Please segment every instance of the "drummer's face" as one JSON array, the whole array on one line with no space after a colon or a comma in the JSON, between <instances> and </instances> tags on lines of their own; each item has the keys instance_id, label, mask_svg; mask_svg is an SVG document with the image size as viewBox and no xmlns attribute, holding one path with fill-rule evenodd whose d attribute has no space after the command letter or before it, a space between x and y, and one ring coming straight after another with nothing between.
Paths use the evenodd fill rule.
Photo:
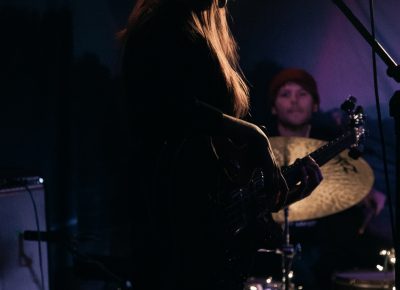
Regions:
<instances>
[{"instance_id":1,"label":"drummer's face","mask_svg":"<svg viewBox=\"0 0 400 290\"><path fill-rule=\"evenodd\" d=\"M301 86L298 84L293 82L289 82L285 84L278 90L274 105L272 109L272 113L277 116L278 122L284 125L291 127L300 127L306 125L311 121L312 113L318 111L318 105L314 103L312 95Z\"/></svg>"}]
</instances>

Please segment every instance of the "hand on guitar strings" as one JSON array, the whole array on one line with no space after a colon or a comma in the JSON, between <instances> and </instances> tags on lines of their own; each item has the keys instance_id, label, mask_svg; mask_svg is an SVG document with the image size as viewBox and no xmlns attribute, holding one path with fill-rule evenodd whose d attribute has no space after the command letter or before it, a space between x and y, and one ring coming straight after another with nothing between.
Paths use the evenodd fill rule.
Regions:
<instances>
[{"instance_id":1,"label":"hand on guitar strings","mask_svg":"<svg viewBox=\"0 0 400 290\"><path fill-rule=\"evenodd\" d=\"M281 173L280 168L277 163L268 138L261 128L254 124L223 114L222 125L223 139L215 137L213 139L214 149L218 158L227 168L225 170L234 182L241 185L248 183L256 169L261 169L263 173L265 188L268 194L268 201L265 207L276 210L279 210L285 202L288 190L286 183Z\"/></svg>"},{"instance_id":2,"label":"hand on guitar strings","mask_svg":"<svg viewBox=\"0 0 400 290\"><path fill-rule=\"evenodd\" d=\"M299 182L292 188L290 188L289 194L286 202L286 206L305 198L310 195L313 191L321 182L323 178L320 168L313 158L308 156L300 160L299 158L296 162L299 162L300 170L298 171L300 175L298 178Z\"/></svg>"}]
</instances>

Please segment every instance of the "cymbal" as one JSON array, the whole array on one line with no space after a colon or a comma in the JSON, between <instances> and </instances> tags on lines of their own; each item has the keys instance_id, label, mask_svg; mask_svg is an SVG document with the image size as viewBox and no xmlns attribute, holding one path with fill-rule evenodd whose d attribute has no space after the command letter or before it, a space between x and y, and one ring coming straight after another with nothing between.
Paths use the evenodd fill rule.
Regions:
<instances>
[{"instance_id":1,"label":"cymbal","mask_svg":"<svg viewBox=\"0 0 400 290\"><path fill-rule=\"evenodd\" d=\"M361 201L367 195L371 189L374 181L373 171L366 161L361 158L354 160L347 155L349 150L345 150L321 167L321 171L323 175L323 180L311 194L311 195L289 206L289 213L288 217L289 221L303 221L327 216L347 209ZM281 166L291 165L298 158L302 158L324 145L328 142L309 138L293 137L271 137L270 140L272 148L278 163ZM275 221L280 222L284 222L284 211L282 210L277 213L272 214Z\"/></svg>"}]
</instances>

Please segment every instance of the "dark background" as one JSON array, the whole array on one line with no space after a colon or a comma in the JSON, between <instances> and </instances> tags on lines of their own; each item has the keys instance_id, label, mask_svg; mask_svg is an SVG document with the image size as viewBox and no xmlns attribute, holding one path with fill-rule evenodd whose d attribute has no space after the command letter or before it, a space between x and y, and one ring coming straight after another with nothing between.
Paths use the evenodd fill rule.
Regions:
<instances>
[{"instance_id":1,"label":"dark background","mask_svg":"<svg viewBox=\"0 0 400 290\"><path fill-rule=\"evenodd\" d=\"M57 0L0 0L0 96L1 100L0 123L1 140L0 147L0 166L5 169L14 168L30 171L45 178L49 229L90 236L79 243L79 252L103 255L117 252L124 253L123 236L129 229L124 223L130 205L118 203L125 194L136 187L129 183L129 169L136 165L127 163L126 155L129 151L123 105L119 84L119 64L120 48L114 34L122 28L134 1L88 0L75 1ZM317 77L322 99L322 110L327 111L338 106L348 94L355 94L370 114L367 159L375 170L377 188L386 192L383 180L383 168L375 114L370 49L335 6L328 1L301 1L237 0L231 2L233 31L239 42L242 66L252 86L252 109L255 120L260 123L265 122L267 114L266 101L263 97L270 77L280 68L288 66L303 67ZM72 258L64 248L54 245L50 249L54 259L50 277L53 289L103 289L103 284L87 278L75 280L71 271ZM389 0L377 3L377 36L396 61L400 61L400 29L395 16L400 7L399 1ZM387 113L389 97L398 86L386 76L384 64L378 59L380 88L389 156L390 180L394 185L394 144L393 123ZM382 215L373 221L373 226L390 239L387 206ZM364 23L368 25L368 1L353 1L350 5ZM119 220L118 227L112 221Z\"/></svg>"}]
</instances>

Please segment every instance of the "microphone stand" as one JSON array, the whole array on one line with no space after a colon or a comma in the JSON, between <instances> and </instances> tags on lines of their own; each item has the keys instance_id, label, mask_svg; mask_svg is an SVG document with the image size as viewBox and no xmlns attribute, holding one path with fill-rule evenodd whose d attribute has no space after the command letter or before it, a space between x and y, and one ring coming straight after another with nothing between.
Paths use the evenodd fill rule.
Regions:
<instances>
[{"instance_id":1,"label":"microphone stand","mask_svg":"<svg viewBox=\"0 0 400 290\"><path fill-rule=\"evenodd\" d=\"M397 226L400 225L400 212L399 214L400 206L400 155L399 151L400 143L400 91L396 91L392 97L389 104L390 108L390 116L394 118L395 122L396 148L396 183L397 193L395 198L396 202L396 221L395 223ZM398 232L396 232L395 241L395 255L396 259L395 268L395 289L400 289L400 262L398 258L400 251L400 244L398 238Z\"/></svg>"},{"instance_id":2,"label":"microphone stand","mask_svg":"<svg viewBox=\"0 0 400 290\"><path fill-rule=\"evenodd\" d=\"M380 43L376 41L368 31L345 4L342 0L333 0L333 2L342 12L370 45L375 53L380 57L387 66L387 75L392 78L397 82L400 83L400 67L390 56L384 49ZM390 116L394 118L395 123L396 147L396 193L395 197L396 211L395 225L400 225L400 158L400 89L392 95L390 102ZM398 258L400 251L400 244L398 238L398 233L392 225L396 256L395 271L395 285L396 289L400 289L400 263Z\"/></svg>"}]
</instances>

